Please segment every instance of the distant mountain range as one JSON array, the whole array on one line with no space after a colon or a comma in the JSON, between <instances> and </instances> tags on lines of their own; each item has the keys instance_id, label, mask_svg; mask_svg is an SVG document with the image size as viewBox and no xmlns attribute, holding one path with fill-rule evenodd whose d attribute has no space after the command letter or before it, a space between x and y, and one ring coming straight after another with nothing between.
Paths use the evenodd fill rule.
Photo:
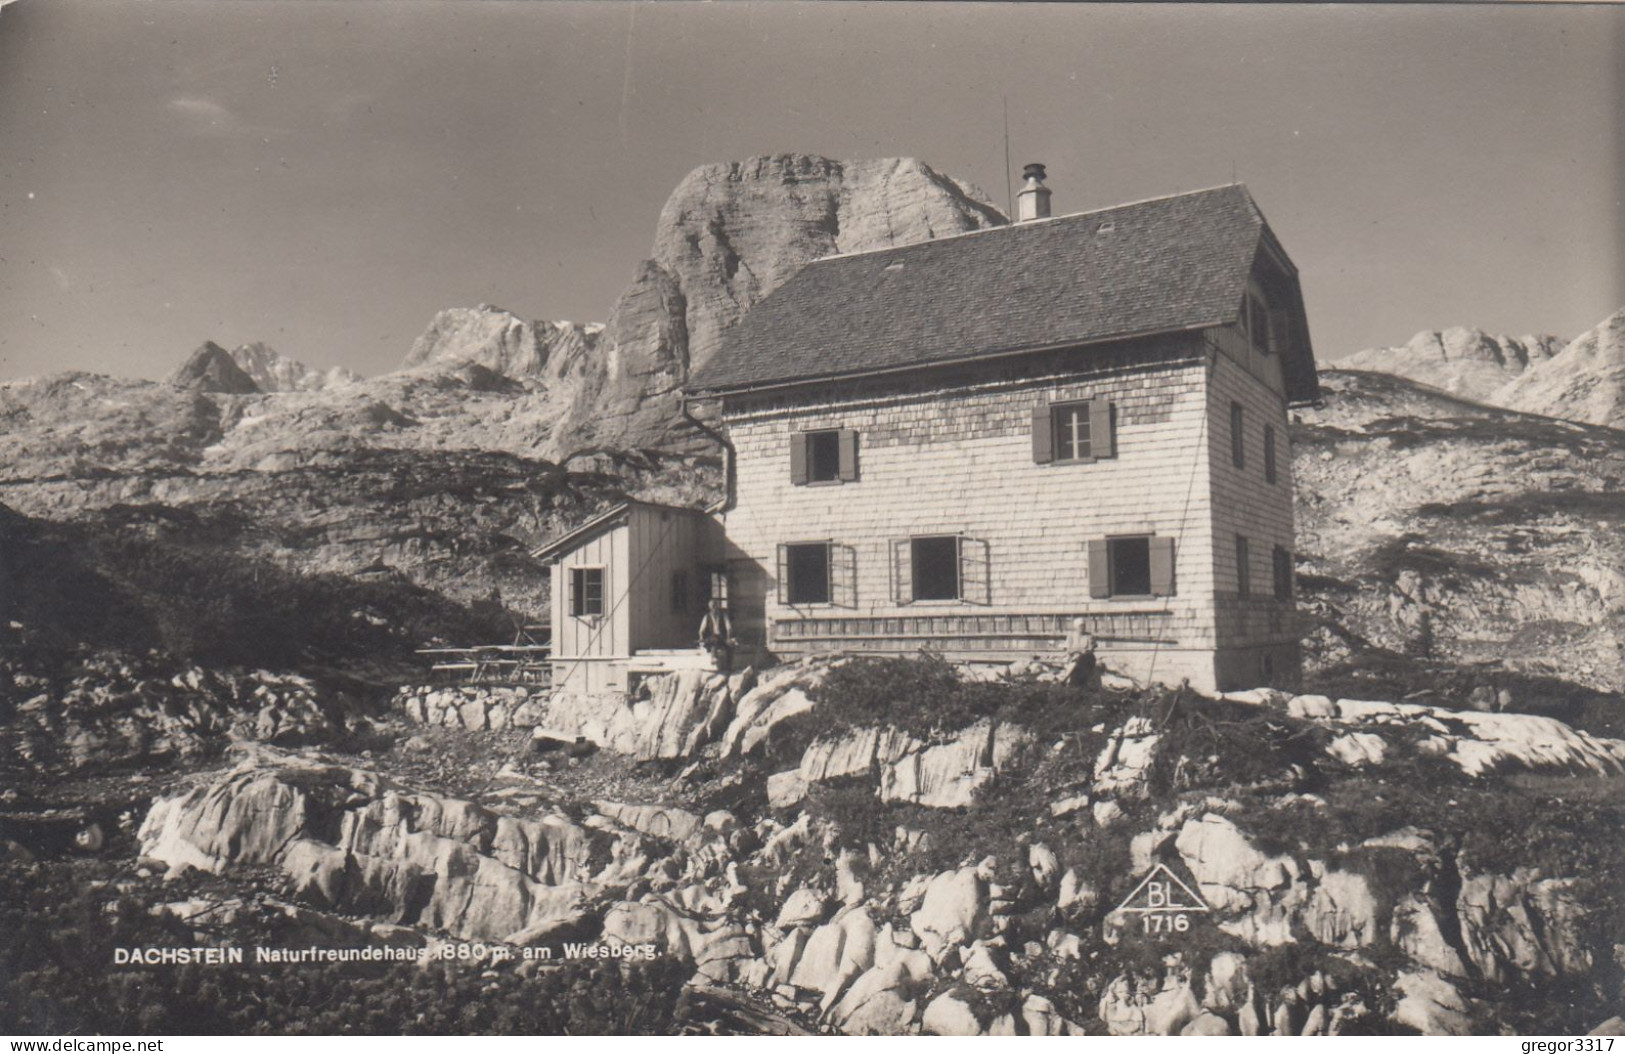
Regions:
<instances>
[{"instance_id":1,"label":"distant mountain range","mask_svg":"<svg viewBox=\"0 0 1625 1054\"><path fill-rule=\"evenodd\" d=\"M1360 351L1329 363L1334 368L1386 373L1411 379L1448 393L1493 406L1583 423L1625 429L1625 309L1620 310L1570 342L1548 335L1518 337L1492 336L1479 329L1462 327L1420 332L1404 345Z\"/></svg>"},{"instance_id":2,"label":"distant mountain range","mask_svg":"<svg viewBox=\"0 0 1625 1054\"><path fill-rule=\"evenodd\" d=\"M167 383L192 390L224 394L253 394L319 390L352 384L361 380L361 376L342 366L320 371L279 353L261 341L242 345L229 352L212 341L207 341L197 349L166 379Z\"/></svg>"}]
</instances>

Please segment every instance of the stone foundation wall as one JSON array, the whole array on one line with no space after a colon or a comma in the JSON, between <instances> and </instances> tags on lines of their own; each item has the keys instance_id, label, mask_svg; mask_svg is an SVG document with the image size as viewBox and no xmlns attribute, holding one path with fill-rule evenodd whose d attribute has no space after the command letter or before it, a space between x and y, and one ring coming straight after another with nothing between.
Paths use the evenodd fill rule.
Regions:
<instances>
[{"instance_id":1,"label":"stone foundation wall","mask_svg":"<svg viewBox=\"0 0 1625 1054\"><path fill-rule=\"evenodd\" d=\"M391 703L391 708L403 714L414 723L463 728L476 731L497 730L512 727L533 727L544 722L548 693L544 690L522 686L419 686L400 687Z\"/></svg>"}]
</instances>

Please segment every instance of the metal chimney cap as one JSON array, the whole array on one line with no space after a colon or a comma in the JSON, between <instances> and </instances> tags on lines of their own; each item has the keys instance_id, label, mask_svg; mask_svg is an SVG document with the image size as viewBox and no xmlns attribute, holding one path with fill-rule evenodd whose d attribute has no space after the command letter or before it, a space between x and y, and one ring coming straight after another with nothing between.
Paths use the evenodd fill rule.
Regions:
<instances>
[{"instance_id":1,"label":"metal chimney cap","mask_svg":"<svg viewBox=\"0 0 1625 1054\"><path fill-rule=\"evenodd\" d=\"M1030 163L1025 166L1022 174L1024 179L1042 182L1046 177L1046 171L1044 163Z\"/></svg>"}]
</instances>

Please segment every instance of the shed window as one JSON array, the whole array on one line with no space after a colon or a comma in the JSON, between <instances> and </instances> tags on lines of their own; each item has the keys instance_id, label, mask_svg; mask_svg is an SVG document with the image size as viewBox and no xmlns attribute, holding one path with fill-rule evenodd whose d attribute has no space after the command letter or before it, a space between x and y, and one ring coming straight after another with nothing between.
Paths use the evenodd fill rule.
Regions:
<instances>
[{"instance_id":1,"label":"shed window","mask_svg":"<svg viewBox=\"0 0 1625 1054\"><path fill-rule=\"evenodd\" d=\"M831 563L829 542L787 544L781 547L780 581L783 592L783 602L791 606L830 603L832 595L830 573Z\"/></svg>"},{"instance_id":2,"label":"shed window","mask_svg":"<svg viewBox=\"0 0 1625 1054\"><path fill-rule=\"evenodd\" d=\"M849 429L825 429L798 433L791 438L791 475L794 486L815 483L855 482L857 478L857 433Z\"/></svg>"},{"instance_id":3,"label":"shed window","mask_svg":"<svg viewBox=\"0 0 1625 1054\"><path fill-rule=\"evenodd\" d=\"M1249 543L1247 537L1237 534L1236 539L1236 560L1238 584L1237 589L1239 596L1245 597L1250 595L1250 570Z\"/></svg>"},{"instance_id":4,"label":"shed window","mask_svg":"<svg viewBox=\"0 0 1625 1054\"><path fill-rule=\"evenodd\" d=\"M1113 404L1102 396L1091 400L1048 404L1034 410L1032 428L1034 462L1042 464L1086 462L1115 456Z\"/></svg>"},{"instance_id":5,"label":"shed window","mask_svg":"<svg viewBox=\"0 0 1625 1054\"><path fill-rule=\"evenodd\" d=\"M570 584L570 615L577 617L601 616L604 612L604 569L600 567L579 567L571 569Z\"/></svg>"},{"instance_id":6,"label":"shed window","mask_svg":"<svg viewBox=\"0 0 1625 1054\"><path fill-rule=\"evenodd\" d=\"M1165 596L1174 594L1173 538L1141 535L1096 540L1089 543L1089 568L1091 596L1101 598L1120 596L1126 597Z\"/></svg>"},{"instance_id":7,"label":"shed window","mask_svg":"<svg viewBox=\"0 0 1625 1054\"><path fill-rule=\"evenodd\" d=\"M1232 402L1230 412L1230 422L1232 453L1234 467L1241 469L1245 468L1244 413L1242 404Z\"/></svg>"},{"instance_id":8,"label":"shed window","mask_svg":"<svg viewBox=\"0 0 1625 1054\"><path fill-rule=\"evenodd\" d=\"M1293 558L1291 552L1282 546L1276 546L1273 551L1273 576L1274 594L1277 599L1290 600L1293 595Z\"/></svg>"},{"instance_id":9,"label":"shed window","mask_svg":"<svg viewBox=\"0 0 1625 1054\"><path fill-rule=\"evenodd\" d=\"M1276 433L1274 427L1267 424L1264 429L1264 476L1267 483L1272 484L1277 483L1276 448Z\"/></svg>"}]
</instances>

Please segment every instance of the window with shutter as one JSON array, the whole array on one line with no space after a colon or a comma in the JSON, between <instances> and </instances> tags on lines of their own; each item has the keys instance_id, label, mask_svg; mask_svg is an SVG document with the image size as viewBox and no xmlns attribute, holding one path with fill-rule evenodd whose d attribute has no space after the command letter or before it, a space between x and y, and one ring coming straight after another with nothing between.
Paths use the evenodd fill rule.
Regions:
<instances>
[{"instance_id":1,"label":"window with shutter","mask_svg":"<svg viewBox=\"0 0 1625 1054\"><path fill-rule=\"evenodd\" d=\"M1084 463L1115 456L1114 406L1106 397L1096 397L1089 400L1051 404L1040 410L1034 410L1032 428L1035 463Z\"/></svg>"},{"instance_id":2,"label":"window with shutter","mask_svg":"<svg viewBox=\"0 0 1625 1054\"><path fill-rule=\"evenodd\" d=\"M809 446L807 433L795 433L790 438L791 460L791 483L798 486L805 485L809 482Z\"/></svg>"},{"instance_id":3,"label":"window with shutter","mask_svg":"<svg viewBox=\"0 0 1625 1054\"><path fill-rule=\"evenodd\" d=\"M913 600L960 600L961 586L959 540L958 536L930 536L910 538L912 583L911 593Z\"/></svg>"},{"instance_id":4,"label":"window with shutter","mask_svg":"<svg viewBox=\"0 0 1625 1054\"><path fill-rule=\"evenodd\" d=\"M1054 461L1054 429L1051 409L1047 404L1032 411L1031 430L1034 463L1047 464Z\"/></svg>"},{"instance_id":5,"label":"window with shutter","mask_svg":"<svg viewBox=\"0 0 1625 1054\"><path fill-rule=\"evenodd\" d=\"M991 582L990 549L986 540L959 538L959 570L961 598L968 603L986 605L991 603Z\"/></svg>"},{"instance_id":6,"label":"window with shutter","mask_svg":"<svg viewBox=\"0 0 1625 1054\"><path fill-rule=\"evenodd\" d=\"M857 555L855 547L833 543L830 547L830 572L831 594L830 603L839 607L856 608L858 600L857 573Z\"/></svg>"},{"instance_id":7,"label":"window with shutter","mask_svg":"<svg viewBox=\"0 0 1625 1054\"><path fill-rule=\"evenodd\" d=\"M1104 539L1095 539L1088 542L1090 595L1094 598L1109 598L1112 594L1111 587L1108 542Z\"/></svg>"},{"instance_id":8,"label":"window with shutter","mask_svg":"<svg viewBox=\"0 0 1625 1054\"><path fill-rule=\"evenodd\" d=\"M854 482L858 479L857 460L857 434L855 430L843 429L838 431L838 477L843 482Z\"/></svg>"},{"instance_id":9,"label":"window with shutter","mask_svg":"<svg viewBox=\"0 0 1625 1054\"><path fill-rule=\"evenodd\" d=\"M781 586L780 591L781 603L791 606L831 603L831 544L827 542L789 543L780 547Z\"/></svg>"},{"instance_id":10,"label":"window with shutter","mask_svg":"<svg viewBox=\"0 0 1625 1054\"><path fill-rule=\"evenodd\" d=\"M1264 429L1264 476L1267 483L1275 484L1277 480L1276 455L1275 443L1276 435L1274 426L1266 425Z\"/></svg>"},{"instance_id":11,"label":"window with shutter","mask_svg":"<svg viewBox=\"0 0 1625 1054\"><path fill-rule=\"evenodd\" d=\"M1150 591L1153 596L1170 596L1175 594L1174 541L1171 537L1154 537L1149 540Z\"/></svg>"},{"instance_id":12,"label":"window with shutter","mask_svg":"<svg viewBox=\"0 0 1625 1054\"><path fill-rule=\"evenodd\" d=\"M894 601L901 606L914 602L914 597L912 590L912 546L909 539L901 539L893 542L893 553L892 568Z\"/></svg>"},{"instance_id":13,"label":"window with shutter","mask_svg":"<svg viewBox=\"0 0 1625 1054\"><path fill-rule=\"evenodd\" d=\"M1110 587L1112 596L1152 596L1150 549L1150 538L1145 536L1108 538Z\"/></svg>"}]
</instances>

